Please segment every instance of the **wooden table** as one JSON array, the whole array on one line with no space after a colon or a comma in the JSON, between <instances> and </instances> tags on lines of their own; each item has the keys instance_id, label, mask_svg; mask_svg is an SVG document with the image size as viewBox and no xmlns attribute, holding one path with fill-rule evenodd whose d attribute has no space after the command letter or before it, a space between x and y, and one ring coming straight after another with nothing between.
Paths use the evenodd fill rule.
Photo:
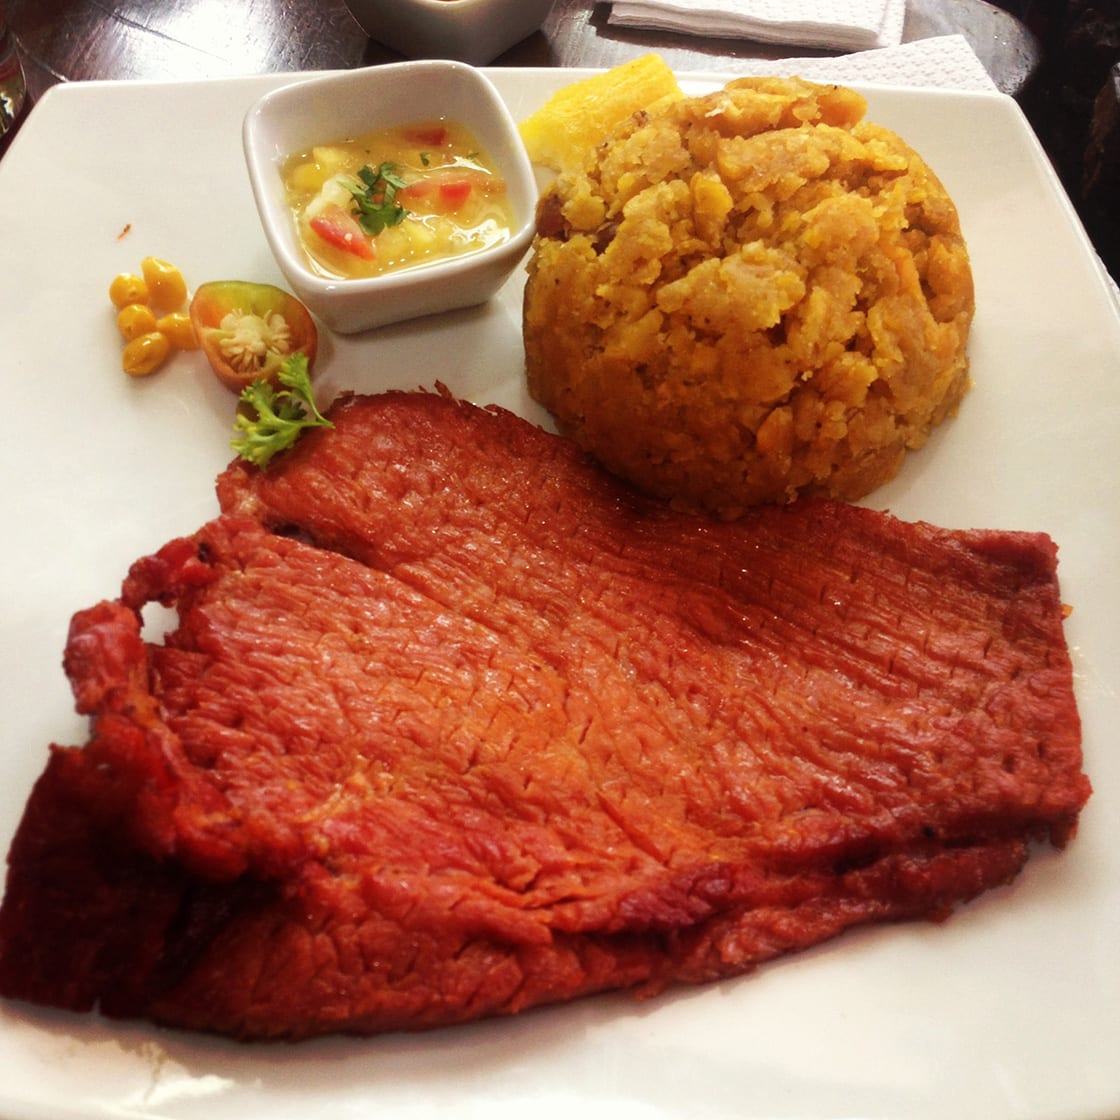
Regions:
<instances>
[{"instance_id":1,"label":"wooden table","mask_svg":"<svg viewBox=\"0 0 1120 1120\"><path fill-rule=\"evenodd\" d=\"M10 24L20 46L32 99L59 81L98 79L193 79L273 72L349 68L395 60L401 56L368 39L340 0L244 0L236 6L185 0L5 0ZM745 60L829 52L794 51L743 41L617 29L606 25L607 8L593 0L558 0L541 30L499 57L495 65L521 66L608 67L647 51L658 51L674 69L737 72ZM1015 94L1022 88L1039 61L1038 46L1030 32L1009 14L981 0L908 0L905 42L953 32L966 36L1000 89Z\"/></svg>"}]
</instances>

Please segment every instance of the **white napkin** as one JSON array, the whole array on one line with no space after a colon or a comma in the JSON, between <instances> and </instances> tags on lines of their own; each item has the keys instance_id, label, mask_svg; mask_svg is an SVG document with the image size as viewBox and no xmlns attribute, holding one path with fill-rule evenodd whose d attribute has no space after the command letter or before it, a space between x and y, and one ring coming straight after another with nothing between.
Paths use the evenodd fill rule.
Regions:
<instances>
[{"instance_id":1,"label":"white napkin","mask_svg":"<svg viewBox=\"0 0 1120 1120\"><path fill-rule=\"evenodd\" d=\"M671 31L713 37L743 38L760 41L848 51L890 46L901 42L906 0L614 0L608 19L609 24Z\"/></svg>"},{"instance_id":2,"label":"white napkin","mask_svg":"<svg viewBox=\"0 0 1120 1120\"><path fill-rule=\"evenodd\" d=\"M742 59L737 62L734 72L748 76L797 76L810 81L848 85L884 85L902 87L943 89L985 93L998 92L998 88L971 46L961 34L953 34L909 42L896 46L828 57L799 57L776 60Z\"/></svg>"}]
</instances>

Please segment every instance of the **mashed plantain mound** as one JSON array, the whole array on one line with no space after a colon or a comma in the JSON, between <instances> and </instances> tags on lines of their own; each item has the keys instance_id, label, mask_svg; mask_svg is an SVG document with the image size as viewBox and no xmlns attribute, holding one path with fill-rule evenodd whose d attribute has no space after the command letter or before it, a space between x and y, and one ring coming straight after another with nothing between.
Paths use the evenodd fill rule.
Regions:
<instances>
[{"instance_id":1,"label":"mashed plantain mound","mask_svg":"<svg viewBox=\"0 0 1120 1120\"><path fill-rule=\"evenodd\" d=\"M711 95L683 98L634 115L605 139L581 171L561 174L540 200L523 307L528 389L555 417L558 425L609 468L647 492L730 518L756 503L791 500L802 492L856 500L896 474L908 449L920 448L935 425L954 412L969 384L966 346L974 308L972 276L955 206L930 168L898 135L864 120L866 103L856 91L790 79L740 79Z\"/></svg>"}]
</instances>

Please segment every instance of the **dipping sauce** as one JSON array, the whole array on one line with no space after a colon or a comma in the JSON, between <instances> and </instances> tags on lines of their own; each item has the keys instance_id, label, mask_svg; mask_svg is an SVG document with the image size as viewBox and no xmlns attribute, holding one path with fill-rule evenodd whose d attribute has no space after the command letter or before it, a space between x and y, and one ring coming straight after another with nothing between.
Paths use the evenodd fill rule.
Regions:
<instances>
[{"instance_id":1,"label":"dipping sauce","mask_svg":"<svg viewBox=\"0 0 1120 1120\"><path fill-rule=\"evenodd\" d=\"M281 170L302 246L313 268L325 275L355 278L372 276L479 250L509 239L514 224L505 182L469 130L456 122L440 120L408 124L318 146L290 158Z\"/></svg>"}]
</instances>

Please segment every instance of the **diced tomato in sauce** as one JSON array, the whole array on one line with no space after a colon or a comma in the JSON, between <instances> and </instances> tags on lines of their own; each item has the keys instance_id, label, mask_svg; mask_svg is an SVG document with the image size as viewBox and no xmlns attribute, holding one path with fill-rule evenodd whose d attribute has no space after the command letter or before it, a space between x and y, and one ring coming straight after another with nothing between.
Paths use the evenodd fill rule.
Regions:
<instances>
[{"instance_id":1,"label":"diced tomato in sauce","mask_svg":"<svg viewBox=\"0 0 1120 1120\"><path fill-rule=\"evenodd\" d=\"M376 260L376 252L374 247L356 220L342 210L338 209L320 214L310 219L309 227L329 245L365 260Z\"/></svg>"},{"instance_id":2,"label":"diced tomato in sauce","mask_svg":"<svg viewBox=\"0 0 1120 1120\"><path fill-rule=\"evenodd\" d=\"M450 176L452 177L428 178L409 185L398 193L398 197L403 203L425 201L435 209L447 212L458 210L466 203L475 187L474 179L466 176Z\"/></svg>"},{"instance_id":3,"label":"diced tomato in sauce","mask_svg":"<svg viewBox=\"0 0 1120 1120\"><path fill-rule=\"evenodd\" d=\"M441 124L421 127L411 127L406 129L405 133L408 139L416 144L430 146L436 148L444 146L448 143L449 135L448 129Z\"/></svg>"}]
</instances>

